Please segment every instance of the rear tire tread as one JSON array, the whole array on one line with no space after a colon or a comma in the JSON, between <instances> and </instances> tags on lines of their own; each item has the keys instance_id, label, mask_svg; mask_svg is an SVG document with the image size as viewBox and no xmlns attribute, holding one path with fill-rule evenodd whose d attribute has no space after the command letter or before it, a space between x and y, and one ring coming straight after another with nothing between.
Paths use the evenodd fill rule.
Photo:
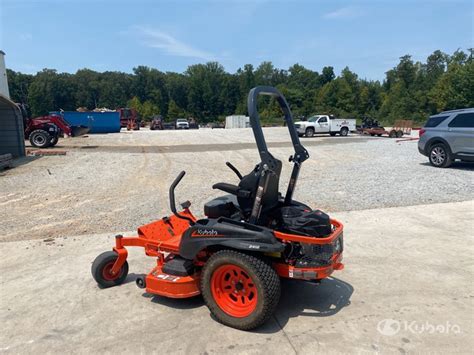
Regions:
<instances>
[{"instance_id":1,"label":"rear tire tread","mask_svg":"<svg viewBox=\"0 0 474 355\"><path fill-rule=\"evenodd\" d=\"M278 276L271 266L263 260L253 256L232 250L222 250L212 255L203 267L201 281L201 292L205 302L214 317L221 323L234 328L242 330L250 330L256 328L266 322L274 312L279 301L280 295L280 281ZM225 313L216 303L213 298L210 284L213 271L218 267L226 263L241 266L248 270L255 282L263 284L260 290L263 296L263 308L257 312L255 311L247 317L241 318L233 317ZM259 298L261 296L259 291ZM259 307L257 304L257 311Z\"/></svg>"}]
</instances>

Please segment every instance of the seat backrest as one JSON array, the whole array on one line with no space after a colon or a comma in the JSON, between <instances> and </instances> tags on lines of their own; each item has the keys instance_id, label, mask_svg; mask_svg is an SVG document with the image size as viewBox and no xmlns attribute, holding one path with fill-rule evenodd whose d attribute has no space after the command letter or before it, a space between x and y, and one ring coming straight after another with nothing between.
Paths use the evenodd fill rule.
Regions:
<instances>
[{"instance_id":1,"label":"seat backrest","mask_svg":"<svg viewBox=\"0 0 474 355\"><path fill-rule=\"evenodd\" d=\"M266 190L262 199L262 213L276 207L279 201L279 178L281 174L282 164L281 160L275 159L275 165L271 171L269 172L268 181L267 185Z\"/></svg>"},{"instance_id":2,"label":"seat backrest","mask_svg":"<svg viewBox=\"0 0 474 355\"><path fill-rule=\"evenodd\" d=\"M241 209L244 213L250 213L254 205L257 191L262 176L263 164L259 163L251 172L243 177L238 186L243 189L251 192L250 197L246 198L238 197L238 202ZM279 200L279 179L281 172L282 164L280 160L274 158L272 169L267 172L267 180L268 178L267 186L261 201L262 205L261 211L264 212L276 206Z\"/></svg>"},{"instance_id":3,"label":"seat backrest","mask_svg":"<svg viewBox=\"0 0 474 355\"><path fill-rule=\"evenodd\" d=\"M261 162L255 166L255 167L250 173L242 177L241 181L239 183L239 187L244 190L252 192L248 198L238 197L238 203L241 209L245 213L250 212L252 208L259 182L260 176L260 170Z\"/></svg>"}]
</instances>

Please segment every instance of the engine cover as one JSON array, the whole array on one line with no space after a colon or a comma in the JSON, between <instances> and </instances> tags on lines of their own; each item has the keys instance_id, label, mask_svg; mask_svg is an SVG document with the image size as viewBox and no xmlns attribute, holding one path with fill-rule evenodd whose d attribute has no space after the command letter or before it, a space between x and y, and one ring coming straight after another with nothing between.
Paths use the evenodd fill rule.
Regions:
<instances>
[{"instance_id":1,"label":"engine cover","mask_svg":"<svg viewBox=\"0 0 474 355\"><path fill-rule=\"evenodd\" d=\"M328 235L332 232L332 229L329 216L325 213L319 210L311 210L303 206L289 206L280 208L280 217L281 225L280 227L281 231L289 233L315 237L324 237Z\"/></svg>"}]
</instances>

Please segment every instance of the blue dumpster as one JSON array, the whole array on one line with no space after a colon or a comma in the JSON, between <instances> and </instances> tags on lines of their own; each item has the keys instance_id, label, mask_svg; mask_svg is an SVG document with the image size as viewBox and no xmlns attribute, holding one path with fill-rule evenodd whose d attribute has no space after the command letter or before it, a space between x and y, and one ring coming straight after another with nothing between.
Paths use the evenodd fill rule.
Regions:
<instances>
[{"instance_id":1,"label":"blue dumpster","mask_svg":"<svg viewBox=\"0 0 474 355\"><path fill-rule=\"evenodd\" d=\"M65 120L72 126L86 126L90 127L89 133L112 133L119 132L121 128L120 123L120 117L119 112L92 112L94 111L86 112L64 111L62 112L54 112L62 115Z\"/></svg>"}]
</instances>

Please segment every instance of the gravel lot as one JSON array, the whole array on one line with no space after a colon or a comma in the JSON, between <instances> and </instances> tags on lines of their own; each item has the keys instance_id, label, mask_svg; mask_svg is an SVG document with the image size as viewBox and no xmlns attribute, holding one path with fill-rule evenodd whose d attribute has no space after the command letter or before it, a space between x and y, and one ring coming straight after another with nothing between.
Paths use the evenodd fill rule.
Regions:
<instances>
[{"instance_id":1,"label":"gravel lot","mask_svg":"<svg viewBox=\"0 0 474 355\"><path fill-rule=\"evenodd\" d=\"M230 161L246 174L259 160L250 129L224 130L202 129L198 131L141 131L83 137L61 140L57 149L67 149L67 155L24 159L17 162L18 167L0 173L0 206L6 216L0 228L0 241L7 241L75 235L133 230L138 226L169 213L168 190L170 184L179 171L186 170L187 174L177 190L178 200L190 199L195 214L202 214L202 204L221 193L211 188L213 183L222 182L237 183L236 177L225 165L225 161ZM473 178L473 165L457 163L450 169L435 169L428 164L427 159L418 153L416 141L397 142L393 139L353 136L347 137L318 137L302 140L312 157L304 163L295 195L296 199L331 212L470 200L474 199ZM282 190L286 187L291 167L286 161L292 150L286 128L266 128L265 132L271 152L284 162L280 186Z\"/></svg>"},{"instance_id":2,"label":"gravel lot","mask_svg":"<svg viewBox=\"0 0 474 355\"><path fill-rule=\"evenodd\" d=\"M221 193L210 188L218 181L236 182L236 177L224 164L229 160L246 173L259 160L250 130L214 130L155 132L143 131L62 140L59 149L67 150L67 155L24 159L16 162L17 167L0 173L0 206L2 217L0 244L0 323L4 326L0 336L0 354L87 353L267 354L362 353L472 353L474 341L472 334L473 267L472 258L461 256L473 254L473 165L457 164L447 170L432 168L417 151L415 141L398 142L389 138L353 137L319 137L302 140L312 156L303 166L295 198L331 212L331 216L344 222L344 270L335 273L319 285L283 279L281 299L274 316L262 327L252 332L244 332L223 326L213 320L201 297L177 300L151 295L136 288L134 281L138 275L148 271L157 261L144 256L142 248L129 248L130 273L122 286L100 290L90 275L91 263L98 254L113 247L113 234L131 232L138 226L169 213L168 186L179 171L185 169L188 173L177 190L179 200L191 199L196 214L202 214L202 203ZM285 188L292 165L285 161L292 151L284 128L266 129L270 150L284 162L281 187ZM437 327L434 333L424 327ZM415 324L415 331L405 325Z\"/></svg>"}]
</instances>

